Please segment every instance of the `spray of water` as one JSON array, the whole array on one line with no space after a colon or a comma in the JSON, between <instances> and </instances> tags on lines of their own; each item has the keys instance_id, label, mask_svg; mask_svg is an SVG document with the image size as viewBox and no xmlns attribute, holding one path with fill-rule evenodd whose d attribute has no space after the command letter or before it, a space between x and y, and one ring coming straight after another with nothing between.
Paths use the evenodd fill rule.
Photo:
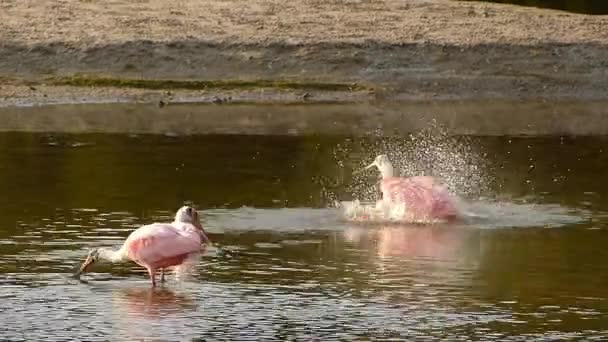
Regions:
<instances>
[{"instance_id":1,"label":"spray of water","mask_svg":"<svg viewBox=\"0 0 608 342\"><path fill-rule=\"evenodd\" d=\"M379 173L375 170L359 171L379 154L387 154L393 165L397 174L406 177L426 175L435 177L447 187L451 192L459 197L466 198L478 197L489 189L490 180L485 172L486 168L484 153L473 138L450 136L446 130L433 122L428 128L411 135L406 138L382 137L361 141L357 144L350 144L348 149L339 145L334 154L336 159L348 158L353 171L349 182L345 186L352 202L341 202L340 206L344 209L344 214L347 219L356 219L361 218L373 220L392 221L397 217L403 217L402 213L403 207L395 208L388 208L384 206L376 206L375 201L381 197L378 184ZM462 202L457 205L462 206Z\"/></svg>"}]
</instances>

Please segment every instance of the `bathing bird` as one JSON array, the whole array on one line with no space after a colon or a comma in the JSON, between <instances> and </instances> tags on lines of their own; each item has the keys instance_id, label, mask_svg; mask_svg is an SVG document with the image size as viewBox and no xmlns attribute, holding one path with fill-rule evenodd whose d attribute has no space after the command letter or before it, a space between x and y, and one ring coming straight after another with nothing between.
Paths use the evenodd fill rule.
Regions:
<instances>
[{"instance_id":1,"label":"bathing bird","mask_svg":"<svg viewBox=\"0 0 608 342\"><path fill-rule=\"evenodd\" d=\"M143 226L130 233L123 245L116 251L106 248L96 248L91 250L76 275L79 276L89 268L94 263L101 260L116 263L132 261L147 269L153 286L156 285L155 277L157 270L161 270L161 281L164 281L164 273L166 268L183 264L190 256L201 251L201 244L210 242L200 222L198 212L190 206L183 206L178 210L172 223L155 223Z\"/></svg>"},{"instance_id":2,"label":"bathing bird","mask_svg":"<svg viewBox=\"0 0 608 342\"><path fill-rule=\"evenodd\" d=\"M388 157L384 154L376 157L374 161L364 169L368 169L376 166L381 174L382 179L380 184L380 188L382 193L382 199L377 203L377 207L381 207L385 205L400 205L404 206L404 220L410 222L425 222L439 220L452 220L457 218L458 214L457 210L454 204L454 200L444 185L440 184L435 178L428 176L402 177L395 177L393 167Z\"/></svg>"}]
</instances>

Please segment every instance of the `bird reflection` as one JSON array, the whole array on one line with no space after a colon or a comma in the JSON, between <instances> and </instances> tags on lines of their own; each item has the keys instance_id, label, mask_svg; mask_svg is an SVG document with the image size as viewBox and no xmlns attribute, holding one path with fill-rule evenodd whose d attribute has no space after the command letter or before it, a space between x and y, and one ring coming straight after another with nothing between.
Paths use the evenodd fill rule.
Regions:
<instances>
[{"instance_id":1,"label":"bird reflection","mask_svg":"<svg viewBox=\"0 0 608 342\"><path fill-rule=\"evenodd\" d=\"M116 304L120 306L120 309L129 315L142 316L148 318L160 318L167 315L184 313L184 312L196 310L197 306L191 299L183 295L179 295L168 288L162 287L157 288L125 288L120 291Z\"/></svg>"},{"instance_id":2,"label":"bird reflection","mask_svg":"<svg viewBox=\"0 0 608 342\"><path fill-rule=\"evenodd\" d=\"M364 227L350 227L345 232L345 239L362 247L375 250L378 256L385 257L422 257L436 259L450 259L467 252L468 246L466 242L473 232L441 227L434 227L411 225L390 225L376 228Z\"/></svg>"}]
</instances>

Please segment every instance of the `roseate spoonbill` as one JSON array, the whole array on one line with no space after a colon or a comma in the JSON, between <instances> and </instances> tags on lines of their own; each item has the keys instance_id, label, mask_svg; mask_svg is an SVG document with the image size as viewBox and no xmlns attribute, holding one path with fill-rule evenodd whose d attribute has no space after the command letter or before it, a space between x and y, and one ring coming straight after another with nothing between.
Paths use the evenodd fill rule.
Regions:
<instances>
[{"instance_id":1,"label":"roseate spoonbill","mask_svg":"<svg viewBox=\"0 0 608 342\"><path fill-rule=\"evenodd\" d=\"M182 264L192 254L200 251L202 242L210 242L200 222L197 211L189 206L183 206L178 210L172 223L155 223L143 226L132 232L127 238L120 249L115 251L105 248L96 248L91 250L76 275L77 276L84 272L94 263L100 260L104 260L114 263L124 262L130 260L146 268L152 282L152 286L156 286L155 275L157 270L161 269L161 281L164 281L164 272L165 268Z\"/></svg>"},{"instance_id":2,"label":"roseate spoonbill","mask_svg":"<svg viewBox=\"0 0 608 342\"><path fill-rule=\"evenodd\" d=\"M429 176L401 177L395 177L393 174L393 167L390 161L386 155L378 155L372 163L365 168L377 167L380 172L382 177L381 184L382 200L378 201L377 207L387 204L396 204L405 206L405 220L410 221L451 220L457 218L458 212L454 205L454 201L452 197L445 187L437 182L434 178Z\"/></svg>"}]
</instances>

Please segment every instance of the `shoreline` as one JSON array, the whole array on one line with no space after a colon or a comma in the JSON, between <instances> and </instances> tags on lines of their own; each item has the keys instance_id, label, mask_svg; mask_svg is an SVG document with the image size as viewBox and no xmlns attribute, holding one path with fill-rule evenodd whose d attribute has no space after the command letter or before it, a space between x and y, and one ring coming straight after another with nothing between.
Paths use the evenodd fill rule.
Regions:
<instances>
[{"instance_id":1,"label":"shoreline","mask_svg":"<svg viewBox=\"0 0 608 342\"><path fill-rule=\"evenodd\" d=\"M406 3L397 0L369 1L364 0L287 3L271 0L235 0L235 4L222 2L185 0L176 5L157 0L137 2L118 0L109 9L99 0L26 3L15 0L6 0L0 13L0 107L75 103L142 102L215 102L229 100L252 103L305 103L385 101L464 100L608 100L608 16L593 16L499 4L437 0L419 0ZM78 78L98 79L103 77L129 84L135 82L224 83L224 87L207 87L203 89L116 86L96 83L61 84L55 80ZM360 89L344 90L351 84L363 85ZM246 83L260 86L242 87ZM286 84L302 86L282 87Z\"/></svg>"},{"instance_id":2,"label":"shoreline","mask_svg":"<svg viewBox=\"0 0 608 342\"><path fill-rule=\"evenodd\" d=\"M117 101L153 102L167 99L160 94L151 96L154 92L171 91L178 97L207 102L220 98L232 97L256 103L284 102L286 97L292 102L324 102L329 100L341 102L376 100L403 101L468 99L544 100L589 100L608 99L608 45L555 43L528 46L492 45L477 45L466 47L417 44L397 45L321 45L313 50L313 46L273 46L273 50L281 50L280 57L275 52L255 63L248 59L224 60L209 63L202 69L182 68L188 56L195 55L201 58L210 54L239 55L245 53L242 46L215 47L211 53L205 44L189 49L189 53L182 56L182 48L176 48L164 54L172 63L162 63L157 67L138 71L130 67L138 59L142 65L158 63L159 56L132 55L120 64L106 64L108 49L103 48L85 52L78 50L67 53L60 52L64 47L47 47L7 56L11 48L1 49L0 56L4 62L0 64L0 107L14 105L19 102L35 105L65 103L65 96L83 99L73 103L112 102L111 93ZM26 91L32 85L46 88L42 99ZM198 95L188 84L209 84L201 89ZM173 43L157 43L154 49L165 48ZM298 57L301 49L306 49L309 55L305 58ZM78 63L77 54L86 56L82 59L95 61ZM273 61L289 62L269 69ZM117 53L110 53L113 58L120 59L126 57ZM269 48L260 46L255 48L261 54ZM104 79L112 80L117 84L99 82ZM69 65L69 69L60 69L59 64ZM22 71L12 75L7 69ZM60 80L79 80L83 82L66 82ZM59 62L47 56L58 56ZM18 61L18 66L5 67Z\"/></svg>"},{"instance_id":3,"label":"shoreline","mask_svg":"<svg viewBox=\"0 0 608 342\"><path fill-rule=\"evenodd\" d=\"M303 136L325 135L358 137L371 136L395 137L408 135L424 129L437 130L448 135L477 136L608 136L607 101L574 102L482 100L472 101L446 100L437 101L334 103L292 103L286 104L269 103L233 104L221 105L198 103L173 103L161 108L154 104L129 103L93 104L72 104L48 106L42 110L38 107L10 107L0 108L0 132L24 132L54 134L104 133L113 134L157 134L171 136L203 135L280 135Z\"/></svg>"}]
</instances>

